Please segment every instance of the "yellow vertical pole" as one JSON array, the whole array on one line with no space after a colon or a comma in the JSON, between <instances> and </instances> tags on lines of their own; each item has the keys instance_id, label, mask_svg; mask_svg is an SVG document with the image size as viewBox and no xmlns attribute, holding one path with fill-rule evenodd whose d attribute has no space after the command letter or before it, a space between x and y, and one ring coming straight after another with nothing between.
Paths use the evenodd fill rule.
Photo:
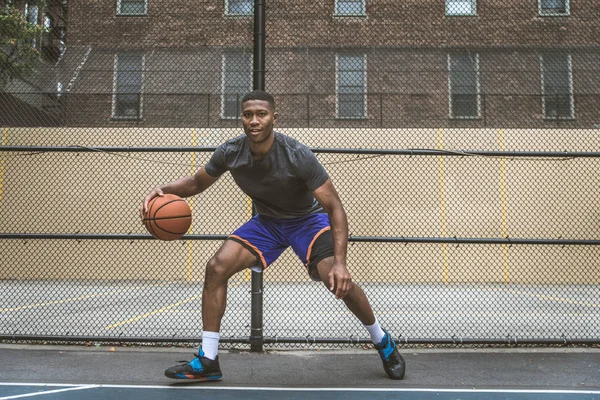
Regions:
<instances>
[{"instance_id":1,"label":"yellow vertical pole","mask_svg":"<svg viewBox=\"0 0 600 400\"><path fill-rule=\"evenodd\" d=\"M445 238L446 236L446 216L445 197L444 168L443 157L441 154L439 157L439 181L440 191L441 213L442 237ZM447 244L443 242L442 246L443 250L443 277L444 283L448 283L448 276L447 253ZM443 131L440 127L438 130L438 136L439 150L443 150Z\"/></svg>"},{"instance_id":2,"label":"yellow vertical pole","mask_svg":"<svg viewBox=\"0 0 600 400\"><path fill-rule=\"evenodd\" d=\"M506 195L505 186L505 168L504 157L500 157L500 162L501 184L501 206L502 218L503 238L508 238L507 223ZM504 243L503 248L503 261L504 277L504 281L507 285L509 283L508 262L508 245ZM499 143L500 151L503 152L504 151L503 138L503 130L499 128Z\"/></svg>"},{"instance_id":3,"label":"yellow vertical pole","mask_svg":"<svg viewBox=\"0 0 600 400\"><path fill-rule=\"evenodd\" d=\"M192 278L192 241L188 239L187 244L188 252L187 275L187 282L190 282ZM193 175L195 172L195 152L191 152L191 160L190 175ZM196 129L193 129L192 134L192 147L195 147L197 142L197 134ZM193 211L195 197L191 197L189 202L190 208ZM188 230L189 234L193 233L193 223Z\"/></svg>"},{"instance_id":4,"label":"yellow vertical pole","mask_svg":"<svg viewBox=\"0 0 600 400\"><path fill-rule=\"evenodd\" d=\"M2 204L3 194L3 186L4 182L5 166L5 152L3 151L1 152L0 161L0 208ZM7 137L8 129L4 127L3 132L3 146L6 146L7 142Z\"/></svg>"}]
</instances>

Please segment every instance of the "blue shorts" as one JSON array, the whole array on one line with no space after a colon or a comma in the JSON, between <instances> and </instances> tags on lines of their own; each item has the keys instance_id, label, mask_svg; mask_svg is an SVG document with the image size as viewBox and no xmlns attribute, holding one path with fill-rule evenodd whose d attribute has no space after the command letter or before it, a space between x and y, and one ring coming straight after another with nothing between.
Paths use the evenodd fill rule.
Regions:
<instances>
[{"instance_id":1,"label":"blue shorts","mask_svg":"<svg viewBox=\"0 0 600 400\"><path fill-rule=\"evenodd\" d=\"M259 268L264 269L272 263L290 246L306 267L313 280L319 280L316 271L316 265L324 259L334 255L333 243L329 218L327 213L316 213L293 219L282 219L256 215L230 235L228 239L238 242L256 256Z\"/></svg>"}]
</instances>

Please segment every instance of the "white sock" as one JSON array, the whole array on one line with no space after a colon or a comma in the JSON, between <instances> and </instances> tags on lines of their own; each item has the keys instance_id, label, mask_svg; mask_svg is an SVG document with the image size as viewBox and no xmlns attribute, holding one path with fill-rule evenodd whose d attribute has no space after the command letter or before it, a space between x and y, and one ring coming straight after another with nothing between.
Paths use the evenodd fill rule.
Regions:
<instances>
[{"instance_id":1,"label":"white sock","mask_svg":"<svg viewBox=\"0 0 600 400\"><path fill-rule=\"evenodd\" d=\"M378 344L381 342L385 335L385 333L376 318L374 325L364 325L365 327L368 331L371 337L371 339L374 344Z\"/></svg>"},{"instance_id":2,"label":"white sock","mask_svg":"<svg viewBox=\"0 0 600 400\"><path fill-rule=\"evenodd\" d=\"M219 332L202 331L202 349L206 357L212 360L215 360L217 356L220 336Z\"/></svg>"}]
</instances>

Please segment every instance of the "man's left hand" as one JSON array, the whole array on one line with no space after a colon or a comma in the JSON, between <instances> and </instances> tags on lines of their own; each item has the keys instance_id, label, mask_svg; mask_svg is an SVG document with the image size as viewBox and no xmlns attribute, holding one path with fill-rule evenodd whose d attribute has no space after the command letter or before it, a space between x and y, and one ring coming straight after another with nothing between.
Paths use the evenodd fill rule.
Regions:
<instances>
[{"instance_id":1,"label":"man's left hand","mask_svg":"<svg viewBox=\"0 0 600 400\"><path fill-rule=\"evenodd\" d=\"M334 263L334 264L329 274L329 288L332 293L339 299L343 298L347 295L351 288L352 284L352 280L349 272L345 264L338 263Z\"/></svg>"}]
</instances>

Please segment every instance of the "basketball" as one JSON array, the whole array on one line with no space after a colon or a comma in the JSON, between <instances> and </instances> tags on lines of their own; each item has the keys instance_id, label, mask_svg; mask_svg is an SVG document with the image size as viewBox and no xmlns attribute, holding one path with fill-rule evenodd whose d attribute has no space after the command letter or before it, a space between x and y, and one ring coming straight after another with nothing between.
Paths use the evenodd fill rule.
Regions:
<instances>
[{"instance_id":1,"label":"basketball","mask_svg":"<svg viewBox=\"0 0 600 400\"><path fill-rule=\"evenodd\" d=\"M189 229L191 225L191 210L187 202L178 196L173 194L165 194L162 196L158 196L152 199L148 204L148 210L143 219L144 224L149 233L156 238L165 241L171 241L181 238Z\"/></svg>"}]
</instances>

